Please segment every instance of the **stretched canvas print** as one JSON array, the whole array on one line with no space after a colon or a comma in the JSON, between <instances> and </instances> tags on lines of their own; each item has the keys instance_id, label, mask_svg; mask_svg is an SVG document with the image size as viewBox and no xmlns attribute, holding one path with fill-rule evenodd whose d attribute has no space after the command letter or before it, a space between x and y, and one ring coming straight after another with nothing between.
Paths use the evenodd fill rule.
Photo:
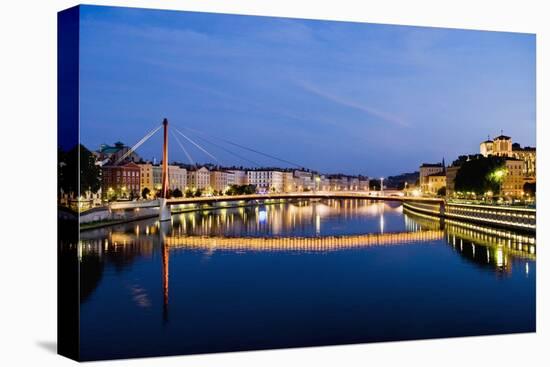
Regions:
<instances>
[{"instance_id":1,"label":"stretched canvas print","mask_svg":"<svg viewBox=\"0 0 550 367\"><path fill-rule=\"evenodd\" d=\"M79 361L500 334L535 332L536 233L535 66L535 34L531 34L111 7L79 6L58 13L58 159L59 353Z\"/></svg>"}]
</instances>

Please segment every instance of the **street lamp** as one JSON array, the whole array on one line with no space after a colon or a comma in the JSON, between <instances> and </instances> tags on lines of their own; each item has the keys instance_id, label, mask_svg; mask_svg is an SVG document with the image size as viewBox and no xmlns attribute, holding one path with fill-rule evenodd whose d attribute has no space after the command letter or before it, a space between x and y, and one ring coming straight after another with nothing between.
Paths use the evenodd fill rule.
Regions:
<instances>
[{"instance_id":1,"label":"street lamp","mask_svg":"<svg viewBox=\"0 0 550 367\"><path fill-rule=\"evenodd\" d=\"M318 191L319 189L320 178L321 177L317 176L315 178L315 183L314 188L315 186L315 191Z\"/></svg>"}]
</instances>

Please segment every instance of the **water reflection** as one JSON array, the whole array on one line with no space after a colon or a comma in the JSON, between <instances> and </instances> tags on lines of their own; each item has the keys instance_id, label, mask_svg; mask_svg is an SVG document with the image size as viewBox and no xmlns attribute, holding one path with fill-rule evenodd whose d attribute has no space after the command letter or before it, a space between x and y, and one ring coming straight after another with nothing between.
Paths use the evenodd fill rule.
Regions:
<instances>
[{"instance_id":1,"label":"water reflection","mask_svg":"<svg viewBox=\"0 0 550 367\"><path fill-rule=\"evenodd\" d=\"M407 228L413 230L444 228L446 241L457 253L476 264L493 269L500 273L511 273L515 258L525 260L519 264L525 268L519 270L529 274L529 261L536 261L536 240L535 236L507 230L493 228L470 223L451 220L445 220L419 214L406 210L404 214Z\"/></svg>"},{"instance_id":2,"label":"water reflection","mask_svg":"<svg viewBox=\"0 0 550 367\"><path fill-rule=\"evenodd\" d=\"M176 214L169 223L147 220L81 232L79 247L83 355L89 358L123 356L138 345L143 355L187 353L340 343L467 335L512 331L530 331L534 326L534 279L536 271L536 241L532 236L452 221L444 221L406 211L397 203L371 202L367 200L319 200ZM308 330L316 328L325 340L312 342ZM117 352L101 349L106 341L117 343ZM476 305L476 323L462 322L471 318L471 302ZM149 343L149 337L162 340L163 350ZM427 322L403 326L409 320L422 320ZM296 323L307 323L305 330L295 328ZM76 253L75 244L65 247ZM498 307L507 301L507 308ZM143 334L134 333L143 327Z\"/></svg>"},{"instance_id":3,"label":"water reflection","mask_svg":"<svg viewBox=\"0 0 550 367\"><path fill-rule=\"evenodd\" d=\"M521 265L525 274L529 275L529 261L536 261L536 248L535 237L508 231L453 221L446 221L402 210L400 205L360 200L328 200L324 202L299 202L266 206L220 210L181 214L170 222L144 221L107 228L83 232L79 248L79 256L81 264L81 302L85 302L100 281L106 263L118 273L133 263L135 259L161 257L163 302L167 306L169 298L169 276L170 252L178 248L204 251L208 257L215 251L292 251L296 252L329 251L370 246L415 244L443 239L462 257L482 267L491 269L501 273L511 273L515 259L527 260ZM372 231L364 234L346 234L340 230L339 224L342 218L360 223L364 218L375 219L379 224L378 231L372 232L373 227L365 226ZM384 215L396 215L404 221L403 232L384 232ZM321 228L321 223L326 223L329 229ZM137 296L143 306L143 297ZM275 234L287 234L283 238ZM324 222L327 217L333 221ZM302 236L311 233L312 237Z\"/></svg>"},{"instance_id":4,"label":"water reflection","mask_svg":"<svg viewBox=\"0 0 550 367\"><path fill-rule=\"evenodd\" d=\"M214 211L206 210L177 214L172 218L173 231L179 234L196 235L253 236L274 236L289 235L318 236L338 232L338 227L345 228L344 234L366 232L359 226L366 224L368 219L379 218L380 226L375 230L384 233L384 214L394 217L401 217L402 207L399 203L382 202L359 199L345 200L331 199L329 200L302 200L235 208L225 208ZM373 232L375 228L369 228L369 232Z\"/></svg>"},{"instance_id":5,"label":"water reflection","mask_svg":"<svg viewBox=\"0 0 550 367\"><path fill-rule=\"evenodd\" d=\"M167 306L169 297L169 276L170 250L176 247L206 251L208 257L216 250L243 250L266 251L274 250L293 251L323 251L362 246L401 244L433 240L442 237L442 233L431 231L415 235L404 232L384 236L384 213L391 218L390 228L397 229L401 226L402 207L398 204L358 199L348 200L331 199L310 201L300 200L269 205L196 211L174 215L170 222L147 220L82 232L78 252L82 270L81 281L82 285L81 302L85 302L101 279L106 263L119 273L138 259L151 259L160 255L162 259L163 303ZM377 218L381 222L379 230L372 220ZM262 244L254 243L257 237L262 237ZM233 238L229 243L221 243L224 238ZM309 236L316 236L317 240L308 241ZM318 241L322 235L327 241ZM330 240L332 235L341 237ZM138 292L131 286L133 294ZM289 236L285 238L276 237L281 235ZM367 236L353 235L367 233ZM269 237L277 240L269 242Z\"/></svg>"}]
</instances>

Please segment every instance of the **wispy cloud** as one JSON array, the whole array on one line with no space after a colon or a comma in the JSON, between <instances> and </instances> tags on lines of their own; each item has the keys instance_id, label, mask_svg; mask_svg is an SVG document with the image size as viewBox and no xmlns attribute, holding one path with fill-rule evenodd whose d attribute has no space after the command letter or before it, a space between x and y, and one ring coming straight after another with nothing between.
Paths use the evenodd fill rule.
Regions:
<instances>
[{"instance_id":1,"label":"wispy cloud","mask_svg":"<svg viewBox=\"0 0 550 367\"><path fill-rule=\"evenodd\" d=\"M372 116L377 118L377 120L405 127L410 126L407 122L400 118L371 106L347 98L339 95L334 94L303 80L298 80L297 83L300 87L309 92L337 104L364 112Z\"/></svg>"}]
</instances>

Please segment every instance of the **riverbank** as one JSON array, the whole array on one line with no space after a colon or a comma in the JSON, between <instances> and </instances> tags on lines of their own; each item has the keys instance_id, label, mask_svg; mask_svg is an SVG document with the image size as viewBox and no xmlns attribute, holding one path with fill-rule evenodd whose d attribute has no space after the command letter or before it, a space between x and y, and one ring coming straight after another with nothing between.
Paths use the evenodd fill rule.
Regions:
<instances>
[{"instance_id":1,"label":"riverbank","mask_svg":"<svg viewBox=\"0 0 550 367\"><path fill-rule=\"evenodd\" d=\"M451 203L447 203L403 202L403 207L412 211L426 214L437 217L457 220L481 224L494 227L531 233L536 233L536 209L479 205Z\"/></svg>"},{"instance_id":2,"label":"riverbank","mask_svg":"<svg viewBox=\"0 0 550 367\"><path fill-rule=\"evenodd\" d=\"M115 211L106 207L102 208L95 208L83 214L88 216L93 215L93 218L101 218L96 220L82 222L83 215L81 213L80 231L85 231L132 222L140 220L158 217L158 208L139 208L120 210ZM251 207L261 205L274 205L289 202L289 199L274 199L259 203L257 202L235 202L235 204L224 205L217 203L219 205L205 204L183 204L193 206L183 207L174 206L171 212L174 215L200 211L207 211ZM293 199L292 202L297 202L305 199ZM150 213L151 210L155 212Z\"/></svg>"}]
</instances>

